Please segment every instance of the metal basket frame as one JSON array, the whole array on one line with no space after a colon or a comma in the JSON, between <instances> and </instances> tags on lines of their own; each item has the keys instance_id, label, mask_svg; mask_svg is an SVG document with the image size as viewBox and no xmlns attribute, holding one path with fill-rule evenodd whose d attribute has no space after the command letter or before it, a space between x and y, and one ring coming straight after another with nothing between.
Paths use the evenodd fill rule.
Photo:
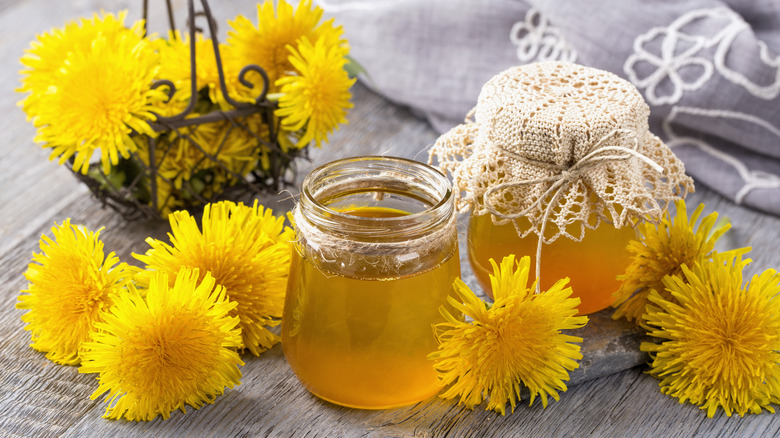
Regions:
<instances>
[{"instance_id":1,"label":"metal basket frame","mask_svg":"<svg viewBox=\"0 0 780 438\"><path fill-rule=\"evenodd\" d=\"M308 157L307 147L286 152L279 145L276 134L279 130L279 121L273 117L277 104L267 99L269 80L267 73L258 65L250 64L243 67L238 76L239 83L249 88L257 86L246 79L248 72L258 73L263 80L261 93L254 102L238 102L230 96L227 89L217 34L217 27L207 0L199 0L203 10L195 11L195 0L188 0L188 12L187 23L189 38L190 72L191 94L187 107L180 113L170 117L157 116L150 126L157 133L175 132L178 137L185 139L204 155L202 160L209 159L216 163L238 182L231 185L218 195L204 198L184 180L182 187L194 200L193 204L183 207L191 209L219 199L227 199L257 194L270 189L278 190L293 183L288 174L295 174L294 161L299 156ZM120 213L128 220L151 219L161 219L161 207L158 201L158 177L173 186L173 182L160 174L160 164L165 158L170 149L164 151L162 160L158 164L156 156L158 142L156 138L145 137L149 150L149 164L131 181L119 187L100 171L97 178L90 174L74 173L102 203ZM196 106L199 94L196 78L196 34L204 32L195 23L197 17L205 17L213 48L222 96L234 109L213 111L196 117L188 117ZM255 151L259 152L264 146L270 152L271 164L268 174L263 175L255 168L246 177L232 171L216 159L232 129L244 129L258 141ZM217 149L217 155L212 155L191 138L191 134L181 129L221 121L229 121L231 125ZM260 113L264 125L268 127L268 140L260 136L239 119ZM149 180L150 203L146 204L133 195L145 179ZM154 82L153 87L168 86L168 99L172 98L177 89L171 80L164 79ZM171 0L166 0L169 26L172 33L176 30ZM148 0L143 0L144 34L148 21ZM132 158L139 163L143 163L137 152L131 152Z\"/></svg>"}]
</instances>

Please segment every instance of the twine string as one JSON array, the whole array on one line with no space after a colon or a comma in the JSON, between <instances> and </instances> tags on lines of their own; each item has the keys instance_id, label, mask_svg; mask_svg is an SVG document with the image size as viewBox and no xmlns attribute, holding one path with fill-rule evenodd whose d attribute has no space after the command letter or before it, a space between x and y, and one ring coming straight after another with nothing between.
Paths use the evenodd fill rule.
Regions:
<instances>
[{"instance_id":1,"label":"twine string","mask_svg":"<svg viewBox=\"0 0 780 438\"><path fill-rule=\"evenodd\" d=\"M503 183L490 188L483 194L483 204L488 212L501 219L513 220L525 216L534 209L541 207L545 199L552 194L552 198L545 209L538 234L535 268L536 280L536 294L540 293L541 278L540 277L541 253L547 223L553 211L553 207L568 186L593 169L608 163L627 160L633 157L638 158L650 167L656 172L663 173L663 167L638 151L638 138L633 136L633 147L617 146L600 146L616 134L623 133L633 134L633 132L625 129L615 129L598 140L592 148L593 150L567 169L562 169L557 165L529 159L522 157L508 151L513 157L525 162L546 168L560 171L560 173L551 176ZM492 195L501 190L539 184L552 183L541 195L526 208L516 213L500 213L491 200ZM613 154L604 155L605 151Z\"/></svg>"}]
</instances>

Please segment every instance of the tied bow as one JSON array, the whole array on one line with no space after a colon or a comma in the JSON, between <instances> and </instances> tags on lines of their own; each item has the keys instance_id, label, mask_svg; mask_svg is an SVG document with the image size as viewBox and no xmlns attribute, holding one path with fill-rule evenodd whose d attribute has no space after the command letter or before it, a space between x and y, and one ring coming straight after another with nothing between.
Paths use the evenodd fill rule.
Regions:
<instances>
[{"instance_id":1,"label":"tied bow","mask_svg":"<svg viewBox=\"0 0 780 438\"><path fill-rule=\"evenodd\" d=\"M594 168L608 163L627 160L633 157L638 158L657 172L662 173L664 168L638 151L638 140L636 136L633 137L633 147L617 146L610 146L600 147L600 145L617 134L622 133L633 134L627 129L615 129L603 137L593 146L593 150L571 166L567 168L562 168L511 154L519 160L555 169L561 169L560 173L547 177L503 183L490 188L483 194L483 204L488 211L495 216L502 219L516 219L526 215L536 208L542 206L544 200L552 193L552 197L545 209L538 237L535 268L536 280L536 293L540 293L540 278L541 250L544 239L545 228L554 206L565 189L573 182L578 180L586 173ZM549 188L524 210L516 213L502 213L498 211L491 200L491 196L501 190L539 184L552 183Z\"/></svg>"}]
</instances>

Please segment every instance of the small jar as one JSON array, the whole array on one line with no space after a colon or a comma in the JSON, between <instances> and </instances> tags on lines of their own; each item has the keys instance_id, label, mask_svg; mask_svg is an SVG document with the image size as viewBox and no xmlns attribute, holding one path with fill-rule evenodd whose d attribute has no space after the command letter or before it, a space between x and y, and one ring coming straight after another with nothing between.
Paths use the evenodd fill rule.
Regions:
<instances>
[{"instance_id":1,"label":"small jar","mask_svg":"<svg viewBox=\"0 0 780 438\"><path fill-rule=\"evenodd\" d=\"M607 224L602 224L595 229L586 229L581 242L561 237L542 247L542 258L543 262L540 266L541 290L547 290L560 279L568 277L573 297L580 298L581 302L578 306L579 314L591 314L608 307L615 301L612 295L621 286L616 277L625 272L631 260L627 248L629 241L636 238L636 234L632 226L617 229ZM494 272L488 260L493 259L498 262L507 255L514 254L518 257L530 256L532 267L536 262L536 255L538 240L537 235L531 234L525 237L519 237L512 223L498 225L494 223L490 214L470 217L468 229L468 254L470 263L476 277L484 291L492 297L491 284L488 276ZM535 276L533 272L528 280L533 281Z\"/></svg>"},{"instance_id":2,"label":"small jar","mask_svg":"<svg viewBox=\"0 0 780 438\"><path fill-rule=\"evenodd\" d=\"M282 346L289 365L306 388L318 397L337 404L357 408L380 409L412 404L435 395L440 389L433 366L427 355L438 348L431 325L443 322L440 306L457 315L447 300L453 293L452 283L460 274L455 211L451 186L447 178L432 167L408 159L381 157L359 157L335 161L313 170L303 181L300 201L294 212L297 241L293 252L282 324Z\"/></svg>"}]
</instances>

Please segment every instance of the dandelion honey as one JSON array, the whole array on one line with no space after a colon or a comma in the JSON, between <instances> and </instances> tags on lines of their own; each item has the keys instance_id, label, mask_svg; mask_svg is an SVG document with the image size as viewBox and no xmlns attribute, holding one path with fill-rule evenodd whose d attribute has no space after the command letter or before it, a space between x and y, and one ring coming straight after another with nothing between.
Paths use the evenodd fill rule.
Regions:
<instances>
[{"instance_id":1,"label":"dandelion honey","mask_svg":"<svg viewBox=\"0 0 780 438\"><path fill-rule=\"evenodd\" d=\"M301 200L295 212L297 242L293 251L282 325L282 346L289 365L306 388L320 398L348 407L378 409L412 404L433 396L440 390L433 365L426 356L438 348L432 325L445 321L439 307L444 306L452 313L458 313L446 300L453 294L452 283L460 274L454 211L449 182L433 168L409 160L380 157L361 157L337 161L311 173L304 182Z\"/></svg>"},{"instance_id":2,"label":"dandelion honey","mask_svg":"<svg viewBox=\"0 0 780 438\"><path fill-rule=\"evenodd\" d=\"M611 305L613 301L612 293L618 289L621 283L615 278L624 272L631 260L626 248L629 241L635 238L635 231L630 226L618 229L605 224L592 230L587 229L581 242L562 237L542 247L542 263L540 267L541 290L546 290L558 280L568 276L573 293L572 297L580 297L579 314L594 313ZM491 295L489 275L493 270L488 260L492 258L497 261L510 254L514 254L518 257L527 255L531 257L531 263L535 264L538 236L532 233L525 237L520 238L512 224L498 225L493 223L490 214L470 217L468 232L468 254L471 266L483 290Z\"/></svg>"},{"instance_id":3,"label":"dandelion honey","mask_svg":"<svg viewBox=\"0 0 780 438\"><path fill-rule=\"evenodd\" d=\"M426 272L399 278L355 278L322 271L295 252L293 258L284 319L289 326L284 329L282 343L288 363L308 389L319 397L346 406L362 408L386 408L411 404L435 395L440 389L431 363L425 356L438 348L430 325L444 321L438 309L447 303L454 279L461 275L457 254L451 255L446 261Z\"/></svg>"}]
</instances>

